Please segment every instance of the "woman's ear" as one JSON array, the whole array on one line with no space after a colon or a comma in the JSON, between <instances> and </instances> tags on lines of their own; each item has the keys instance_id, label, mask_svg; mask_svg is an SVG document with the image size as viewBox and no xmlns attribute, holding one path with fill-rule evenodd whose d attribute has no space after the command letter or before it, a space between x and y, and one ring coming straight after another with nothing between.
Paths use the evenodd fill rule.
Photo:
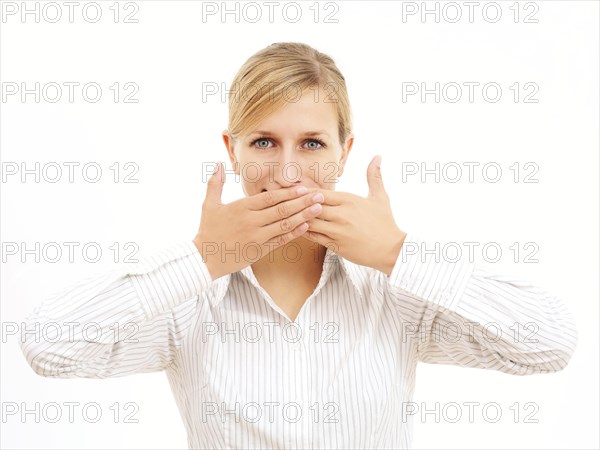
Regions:
<instances>
[{"instance_id":1,"label":"woman's ear","mask_svg":"<svg viewBox=\"0 0 600 450\"><path fill-rule=\"evenodd\" d=\"M229 135L228 130L224 130L222 133L222 138L226 147L230 161L234 170L235 174L239 176L239 164L238 164L234 139Z\"/></svg>"},{"instance_id":2,"label":"woman's ear","mask_svg":"<svg viewBox=\"0 0 600 450\"><path fill-rule=\"evenodd\" d=\"M354 138L353 133L350 133L347 138L342 148L342 154L338 163L339 167L337 176L340 177L343 173L345 165L353 144Z\"/></svg>"}]
</instances>

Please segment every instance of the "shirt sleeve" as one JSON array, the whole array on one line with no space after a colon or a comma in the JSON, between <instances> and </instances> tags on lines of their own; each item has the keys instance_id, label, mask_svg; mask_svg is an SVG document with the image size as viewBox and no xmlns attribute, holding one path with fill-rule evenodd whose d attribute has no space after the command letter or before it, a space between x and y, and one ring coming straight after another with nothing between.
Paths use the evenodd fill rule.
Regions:
<instances>
[{"instance_id":1,"label":"shirt sleeve","mask_svg":"<svg viewBox=\"0 0 600 450\"><path fill-rule=\"evenodd\" d=\"M456 260L435 253L435 244L408 233L392 272L387 279L386 291L401 319L403 343L410 342L414 344L419 361L436 364L448 364L476 368L491 369L515 375L556 372L564 368L574 353L578 337L575 321L566 304L560 299L541 288L521 279L512 276L497 274L468 260L468 252L456 253Z\"/></svg>"},{"instance_id":2,"label":"shirt sleeve","mask_svg":"<svg viewBox=\"0 0 600 450\"><path fill-rule=\"evenodd\" d=\"M24 318L19 344L28 363L37 374L47 377L68 378L100 378L163 370L171 364L192 320L202 294L214 283L200 253L191 240L179 242L133 264L98 275L89 276L60 291L48 296Z\"/></svg>"}]
</instances>

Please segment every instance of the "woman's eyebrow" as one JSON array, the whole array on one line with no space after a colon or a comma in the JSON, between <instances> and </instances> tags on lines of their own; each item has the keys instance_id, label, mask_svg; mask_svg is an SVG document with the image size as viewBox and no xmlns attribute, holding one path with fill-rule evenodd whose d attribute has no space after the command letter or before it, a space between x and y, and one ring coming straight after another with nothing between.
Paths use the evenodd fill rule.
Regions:
<instances>
[{"instance_id":1,"label":"woman's eyebrow","mask_svg":"<svg viewBox=\"0 0 600 450\"><path fill-rule=\"evenodd\" d=\"M301 133L301 136L311 136L324 135L329 136L329 134L324 130L319 130L317 131L309 131ZM257 134L265 135L270 136L276 137L278 136L274 133L267 131L258 130L251 132L250 135Z\"/></svg>"}]
</instances>

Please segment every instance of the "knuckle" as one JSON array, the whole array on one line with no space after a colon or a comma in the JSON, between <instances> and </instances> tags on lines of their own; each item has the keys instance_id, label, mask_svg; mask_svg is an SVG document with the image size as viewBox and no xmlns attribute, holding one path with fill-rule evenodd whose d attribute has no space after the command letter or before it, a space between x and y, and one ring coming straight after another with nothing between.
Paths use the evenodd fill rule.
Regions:
<instances>
[{"instance_id":1,"label":"knuckle","mask_svg":"<svg viewBox=\"0 0 600 450\"><path fill-rule=\"evenodd\" d=\"M282 231L289 231L292 227L292 225L290 220L287 218L280 222L280 226Z\"/></svg>"},{"instance_id":2,"label":"knuckle","mask_svg":"<svg viewBox=\"0 0 600 450\"><path fill-rule=\"evenodd\" d=\"M284 203L280 203L282 204L277 205L277 211L280 217L287 217L289 214L289 210L286 204Z\"/></svg>"},{"instance_id":3,"label":"knuckle","mask_svg":"<svg viewBox=\"0 0 600 450\"><path fill-rule=\"evenodd\" d=\"M276 200L273 192L271 191L266 191L264 194L265 197L265 201L268 206L271 206L275 204L276 202Z\"/></svg>"}]
</instances>

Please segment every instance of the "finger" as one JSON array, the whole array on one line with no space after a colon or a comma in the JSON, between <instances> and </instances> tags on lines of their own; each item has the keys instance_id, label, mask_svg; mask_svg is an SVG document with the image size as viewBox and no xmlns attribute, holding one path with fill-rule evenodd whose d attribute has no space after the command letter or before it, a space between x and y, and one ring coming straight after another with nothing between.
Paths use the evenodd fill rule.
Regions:
<instances>
[{"instance_id":1,"label":"finger","mask_svg":"<svg viewBox=\"0 0 600 450\"><path fill-rule=\"evenodd\" d=\"M272 239L277 236L291 231L292 230L303 223L316 217L320 212L322 208L320 204L316 203L289 217L284 218L270 224L264 226L259 230L262 232L265 240Z\"/></svg>"},{"instance_id":2,"label":"finger","mask_svg":"<svg viewBox=\"0 0 600 450\"><path fill-rule=\"evenodd\" d=\"M337 248L334 240L330 237L324 234L319 233L312 231L306 231L302 236L305 238L324 246L328 248L333 245L333 248Z\"/></svg>"},{"instance_id":3,"label":"finger","mask_svg":"<svg viewBox=\"0 0 600 450\"><path fill-rule=\"evenodd\" d=\"M387 195L382 178L381 171L381 155L376 155L371 161L367 168L367 180L369 188L369 197L386 197Z\"/></svg>"},{"instance_id":4,"label":"finger","mask_svg":"<svg viewBox=\"0 0 600 450\"><path fill-rule=\"evenodd\" d=\"M306 222L304 222L292 230L286 233L281 234L269 240L261 246L262 248L263 254L267 254L275 248L285 244L298 237L303 236L308 228Z\"/></svg>"},{"instance_id":5,"label":"finger","mask_svg":"<svg viewBox=\"0 0 600 450\"><path fill-rule=\"evenodd\" d=\"M248 208L252 210L260 210L271 207L281 202L298 198L306 193L298 193L298 189L301 186L295 186L284 188L271 190L242 199L247 202Z\"/></svg>"},{"instance_id":6,"label":"finger","mask_svg":"<svg viewBox=\"0 0 600 450\"><path fill-rule=\"evenodd\" d=\"M258 226L266 226L282 220L300 212L314 204L322 202L323 196L316 200L313 198L316 194L310 193L297 198L279 203L269 208L253 212L258 218L256 222Z\"/></svg>"},{"instance_id":7,"label":"finger","mask_svg":"<svg viewBox=\"0 0 600 450\"><path fill-rule=\"evenodd\" d=\"M353 194L345 192L339 192L327 189L319 188L308 188L309 193L317 192L321 192L324 196L324 200L323 204L326 204L334 206L338 206L348 201Z\"/></svg>"},{"instance_id":8,"label":"finger","mask_svg":"<svg viewBox=\"0 0 600 450\"><path fill-rule=\"evenodd\" d=\"M223 168L220 161L219 161L212 175L208 180L207 185L205 199L205 205L218 205L222 204L221 199L223 187L225 180Z\"/></svg>"},{"instance_id":9,"label":"finger","mask_svg":"<svg viewBox=\"0 0 600 450\"><path fill-rule=\"evenodd\" d=\"M322 209L320 213L316 217L319 219L330 222L337 222L337 223L341 222L341 218L339 210L340 206L333 206L321 203Z\"/></svg>"},{"instance_id":10,"label":"finger","mask_svg":"<svg viewBox=\"0 0 600 450\"><path fill-rule=\"evenodd\" d=\"M334 222L330 222L323 220L320 217L316 217L308 221L309 231L312 231L334 237L339 236L338 232L340 229L340 225Z\"/></svg>"}]
</instances>

